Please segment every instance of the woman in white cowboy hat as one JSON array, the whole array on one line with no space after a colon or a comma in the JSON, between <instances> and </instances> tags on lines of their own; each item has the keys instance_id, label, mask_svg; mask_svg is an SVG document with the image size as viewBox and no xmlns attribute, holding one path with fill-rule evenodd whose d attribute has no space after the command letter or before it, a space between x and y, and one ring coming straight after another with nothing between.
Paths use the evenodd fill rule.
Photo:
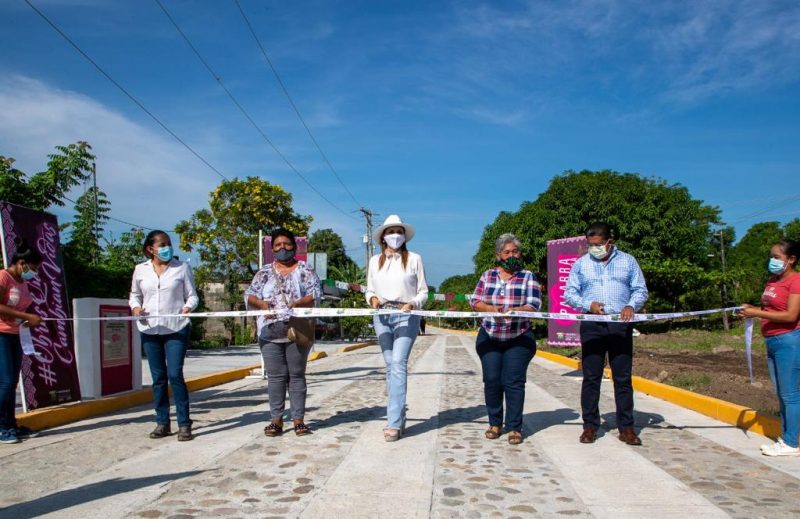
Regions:
<instances>
[{"instance_id":1,"label":"woman in white cowboy hat","mask_svg":"<svg viewBox=\"0 0 800 519\"><path fill-rule=\"evenodd\" d=\"M381 245L381 253L372 257L368 265L366 300L373 308L400 309L406 314L375 315L374 326L384 358L387 370L387 426L384 430L385 441L395 441L401 437L404 428L407 387L407 365L411 349L419 331L420 317L406 313L419 308L427 301L428 291L421 257L407 249L407 242L413 238L415 231L412 226L401 221L398 215L390 215L372 236Z\"/></svg>"}]
</instances>

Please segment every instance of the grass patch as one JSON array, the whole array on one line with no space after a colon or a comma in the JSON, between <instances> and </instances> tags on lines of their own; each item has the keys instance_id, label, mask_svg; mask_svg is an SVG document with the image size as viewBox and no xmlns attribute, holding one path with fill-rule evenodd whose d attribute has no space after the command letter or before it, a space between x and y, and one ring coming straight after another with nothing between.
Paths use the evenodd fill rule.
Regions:
<instances>
[{"instance_id":1,"label":"grass patch","mask_svg":"<svg viewBox=\"0 0 800 519\"><path fill-rule=\"evenodd\" d=\"M707 388L711 383L711 379L709 375L702 373L685 373L679 374L666 380L666 383L675 387L695 392L701 389Z\"/></svg>"}]
</instances>

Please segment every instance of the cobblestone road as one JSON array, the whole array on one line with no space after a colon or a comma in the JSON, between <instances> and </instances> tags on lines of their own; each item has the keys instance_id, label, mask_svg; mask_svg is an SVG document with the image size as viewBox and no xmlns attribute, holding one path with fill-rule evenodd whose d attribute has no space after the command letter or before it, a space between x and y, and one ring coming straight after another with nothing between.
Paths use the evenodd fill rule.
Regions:
<instances>
[{"instance_id":1,"label":"cobblestone road","mask_svg":"<svg viewBox=\"0 0 800 519\"><path fill-rule=\"evenodd\" d=\"M290 429L280 438L267 438L261 433L266 419L265 381L250 378L191 394L197 440L179 444L174 437L153 441L146 436L153 427L150 409L138 408L50 430L21 444L0 446L4 483L0 489L0 517L103 517L185 518L204 517L458 517L800 517L800 458L769 459L759 455L757 446L767 440L655 399L637 394L637 419L644 445L635 449L616 440L610 382L606 380L601 401L605 434L593 445L578 444L580 375L541 359L530 367L525 412L526 441L517 447L507 444L505 436L490 442L482 436L487 424L484 412L480 366L474 351L474 338L466 335L428 335L417 340L410 362L407 436L392 445L382 441L385 388L381 354L377 346L336 355L309 364L309 407L307 418L315 434L297 438Z\"/></svg>"}]
</instances>

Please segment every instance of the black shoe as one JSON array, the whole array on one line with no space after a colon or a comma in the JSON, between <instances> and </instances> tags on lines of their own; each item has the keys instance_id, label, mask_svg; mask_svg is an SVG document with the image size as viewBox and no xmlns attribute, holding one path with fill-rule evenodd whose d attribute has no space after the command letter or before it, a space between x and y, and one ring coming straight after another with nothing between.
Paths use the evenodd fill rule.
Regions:
<instances>
[{"instance_id":1,"label":"black shoe","mask_svg":"<svg viewBox=\"0 0 800 519\"><path fill-rule=\"evenodd\" d=\"M163 438L171 434L170 425L168 424L158 424L154 430L150 433L149 437L152 439L158 439Z\"/></svg>"},{"instance_id":2,"label":"black shoe","mask_svg":"<svg viewBox=\"0 0 800 519\"><path fill-rule=\"evenodd\" d=\"M25 426L17 426L16 429L16 436L20 439L27 439L36 437L40 433L37 431L35 431Z\"/></svg>"},{"instance_id":3,"label":"black shoe","mask_svg":"<svg viewBox=\"0 0 800 519\"><path fill-rule=\"evenodd\" d=\"M177 436L177 441L191 441L194 437L191 430L191 426L180 426Z\"/></svg>"}]
</instances>

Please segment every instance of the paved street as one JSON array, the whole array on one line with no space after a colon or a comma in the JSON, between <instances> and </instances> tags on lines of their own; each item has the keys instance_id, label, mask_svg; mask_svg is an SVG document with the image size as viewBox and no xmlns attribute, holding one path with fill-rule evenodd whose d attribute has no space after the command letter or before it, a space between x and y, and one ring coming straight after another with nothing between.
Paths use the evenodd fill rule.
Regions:
<instances>
[{"instance_id":1,"label":"paved street","mask_svg":"<svg viewBox=\"0 0 800 519\"><path fill-rule=\"evenodd\" d=\"M482 436L486 427L480 370L472 335L428 335L417 340L410 362L408 430L402 441L386 444L381 437L385 399L381 356L376 346L331 356L309 364L309 421L315 434L297 438L290 429L280 438L266 438L262 432L266 418L265 380L245 379L192 394L197 439L179 444L174 437L151 441L147 436L153 425L150 409L137 408L53 429L20 445L0 445L4 482L0 491L0 517L134 517L157 518L224 517L527 517L593 516L598 517L795 517L800 515L800 458L771 459L760 455L758 446L767 440L657 399L637 394L637 419L644 445L637 448L623 445L613 433L613 396L607 380L601 402L607 432L593 445L578 444L580 375L549 361L536 360L529 370L525 415L526 442L511 447L504 438L490 442ZM241 360L244 365L258 362L254 354Z\"/></svg>"}]
</instances>

